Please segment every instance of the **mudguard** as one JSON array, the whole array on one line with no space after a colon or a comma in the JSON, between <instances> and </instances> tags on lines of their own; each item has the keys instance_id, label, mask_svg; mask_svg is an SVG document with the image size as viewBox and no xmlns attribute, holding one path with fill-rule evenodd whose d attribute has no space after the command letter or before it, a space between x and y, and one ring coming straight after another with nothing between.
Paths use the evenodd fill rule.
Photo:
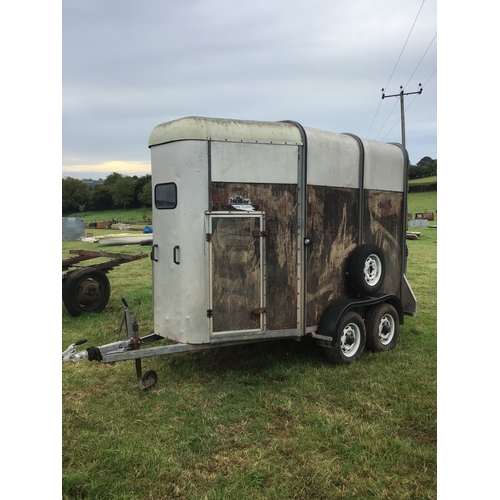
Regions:
<instances>
[{"instance_id":1,"label":"mudguard","mask_svg":"<svg viewBox=\"0 0 500 500\"><path fill-rule=\"evenodd\" d=\"M360 308L365 308L379 303L386 302L394 306L398 314L400 324L403 324L404 318L403 308L400 299L394 294L379 293L372 297L351 298L339 299L334 301L326 308L321 317L318 327L317 333L321 335L330 336L336 331L339 320L349 310ZM318 345L325 347L331 347L329 341L318 339Z\"/></svg>"}]
</instances>

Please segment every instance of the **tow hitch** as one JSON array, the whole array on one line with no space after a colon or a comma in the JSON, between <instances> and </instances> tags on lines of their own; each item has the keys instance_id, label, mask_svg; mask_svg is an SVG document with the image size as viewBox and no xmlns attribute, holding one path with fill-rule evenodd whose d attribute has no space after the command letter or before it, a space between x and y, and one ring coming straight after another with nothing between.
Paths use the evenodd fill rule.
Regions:
<instances>
[{"instance_id":1,"label":"tow hitch","mask_svg":"<svg viewBox=\"0 0 500 500\"><path fill-rule=\"evenodd\" d=\"M137 311L132 322L127 302L122 298L125 308L117 341L101 346L93 346L78 352L77 347L87 342L82 340L70 345L62 354L62 362L76 362L84 360L108 363L114 363L120 361L135 360L137 379L139 389L145 390L157 384L157 375L155 371L146 371L143 375L141 359L146 357L161 356L209 349L215 346L210 343L197 344L181 343L176 343L141 349L140 348L166 338L153 333L139 339L138 326L136 321ZM262 339L242 339L216 344L217 345L236 345L262 341ZM120 336L123 325L126 325L127 338L120 341Z\"/></svg>"},{"instance_id":2,"label":"tow hitch","mask_svg":"<svg viewBox=\"0 0 500 500\"><path fill-rule=\"evenodd\" d=\"M83 360L88 359L88 351L82 351L77 353L76 347L83 344L88 340L84 339L71 344L62 354L62 362L75 362Z\"/></svg>"},{"instance_id":3,"label":"tow hitch","mask_svg":"<svg viewBox=\"0 0 500 500\"><path fill-rule=\"evenodd\" d=\"M143 342L139 337L138 332L139 328L136 319L141 305L140 301L132 322L128 305L124 298L121 299L125 307L117 341L103 346L93 346L89 347L85 350L77 352L77 346L87 343L86 339L78 341L70 345L62 354L62 362L77 362L82 360L112 362L111 360L106 359L108 355L124 353L131 351L138 351ZM157 383L157 375L155 371L151 370L142 375L142 363L140 357L132 356L135 358L135 362L138 385L139 389L145 390L151 387ZM125 323L127 339L122 341L119 340L122 328Z\"/></svg>"}]
</instances>

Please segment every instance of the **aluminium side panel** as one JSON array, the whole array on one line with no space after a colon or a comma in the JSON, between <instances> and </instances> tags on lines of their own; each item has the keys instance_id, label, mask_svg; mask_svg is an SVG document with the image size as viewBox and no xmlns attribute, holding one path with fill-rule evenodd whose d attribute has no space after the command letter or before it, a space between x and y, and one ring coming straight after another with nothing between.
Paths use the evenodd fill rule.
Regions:
<instances>
[{"instance_id":1,"label":"aluminium side panel","mask_svg":"<svg viewBox=\"0 0 500 500\"><path fill-rule=\"evenodd\" d=\"M279 144L219 141L211 141L211 182L227 182L273 184L297 184L297 160L298 150L296 144Z\"/></svg>"},{"instance_id":2,"label":"aluminium side panel","mask_svg":"<svg viewBox=\"0 0 500 500\"><path fill-rule=\"evenodd\" d=\"M377 191L388 191L400 193L404 192L406 184L405 156L402 148L395 144L390 144L362 139L364 150L365 161L364 188L368 190Z\"/></svg>"},{"instance_id":3,"label":"aluminium side panel","mask_svg":"<svg viewBox=\"0 0 500 500\"><path fill-rule=\"evenodd\" d=\"M359 189L359 166L360 154L356 139L348 135L331 132L308 127L304 127L307 137L307 184L313 186L323 186L340 187L350 189Z\"/></svg>"},{"instance_id":4,"label":"aluminium side panel","mask_svg":"<svg viewBox=\"0 0 500 500\"><path fill-rule=\"evenodd\" d=\"M386 274L381 292L393 293L401 298L404 266L403 260L406 242L406 220L405 195L407 170L405 165L406 159L403 149L397 145L377 142L363 139L363 143L365 159L364 170L364 190L363 243L375 244L383 250L386 261Z\"/></svg>"},{"instance_id":5,"label":"aluminium side panel","mask_svg":"<svg viewBox=\"0 0 500 500\"><path fill-rule=\"evenodd\" d=\"M183 140L151 146L152 181L153 185L153 222L154 232L153 263L153 300L155 333L179 342L194 343L202 343L209 342L209 332L207 314L209 299L208 253L206 245L205 213L208 206L208 142L200 140Z\"/></svg>"},{"instance_id":6,"label":"aluminium side panel","mask_svg":"<svg viewBox=\"0 0 500 500\"><path fill-rule=\"evenodd\" d=\"M359 234L359 211L360 149L357 141L351 136L304 127L307 135L307 237L313 242L307 247L306 312L307 327L312 330L318 324L324 310L333 300L354 296L347 283L346 266L348 257L357 245Z\"/></svg>"},{"instance_id":7,"label":"aluminium side panel","mask_svg":"<svg viewBox=\"0 0 500 500\"><path fill-rule=\"evenodd\" d=\"M317 130L305 127L307 133L308 235L313 244L308 248L307 271L307 324L309 329L316 325L325 307L333 300L340 298L354 298L356 294L350 285L346 274L348 259L352 251L361 243L372 243L383 249L386 260L386 275L382 291L400 296L403 277L403 255L406 218L404 213L406 168L404 152L400 146L359 139L350 135Z\"/></svg>"}]
</instances>

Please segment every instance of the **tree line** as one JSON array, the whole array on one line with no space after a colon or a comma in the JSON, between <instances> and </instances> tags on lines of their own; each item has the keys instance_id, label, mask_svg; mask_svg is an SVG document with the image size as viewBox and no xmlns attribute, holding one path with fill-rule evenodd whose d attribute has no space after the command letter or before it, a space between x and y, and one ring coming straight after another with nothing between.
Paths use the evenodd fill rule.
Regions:
<instances>
[{"instance_id":1,"label":"tree line","mask_svg":"<svg viewBox=\"0 0 500 500\"><path fill-rule=\"evenodd\" d=\"M437 159L433 159L427 156L419 161L416 165L409 165L409 179L415 179L429 177L437 175Z\"/></svg>"},{"instance_id":2,"label":"tree line","mask_svg":"<svg viewBox=\"0 0 500 500\"><path fill-rule=\"evenodd\" d=\"M134 208L151 207L152 203L152 196L151 175L149 174L140 177L136 176L127 176L114 172L106 178L102 184L97 184L91 190L84 181L70 177L63 178L62 183L62 215L76 212L91 211L109 210L117 208Z\"/></svg>"},{"instance_id":3,"label":"tree line","mask_svg":"<svg viewBox=\"0 0 500 500\"><path fill-rule=\"evenodd\" d=\"M113 172L100 184L95 185L91 190L84 181L68 177L62 179L62 215L76 212L108 210L119 208L139 208L152 206L152 194L151 175L149 174L140 177L136 176L125 176L119 173ZM429 157L424 157L415 165L409 165L409 179L415 179L433 176L437 175L437 160Z\"/></svg>"}]
</instances>

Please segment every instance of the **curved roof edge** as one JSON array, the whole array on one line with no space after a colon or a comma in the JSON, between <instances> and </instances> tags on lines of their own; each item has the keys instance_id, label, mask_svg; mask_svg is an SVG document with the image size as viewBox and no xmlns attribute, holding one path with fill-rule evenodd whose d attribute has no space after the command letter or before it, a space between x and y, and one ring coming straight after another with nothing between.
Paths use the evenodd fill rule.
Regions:
<instances>
[{"instance_id":1,"label":"curved roof edge","mask_svg":"<svg viewBox=\"0 0 500 500\"><path fill-rule=\"evenodd\" d=\"M288 122L271 122L227 119L191 116L163 123L155 127L149 136L148 147L154 146L170 142L184 140L210 140L246 142L272 143L302 145L302 140L300 130L296 125Z\"/></svg>"}]
</instances>

